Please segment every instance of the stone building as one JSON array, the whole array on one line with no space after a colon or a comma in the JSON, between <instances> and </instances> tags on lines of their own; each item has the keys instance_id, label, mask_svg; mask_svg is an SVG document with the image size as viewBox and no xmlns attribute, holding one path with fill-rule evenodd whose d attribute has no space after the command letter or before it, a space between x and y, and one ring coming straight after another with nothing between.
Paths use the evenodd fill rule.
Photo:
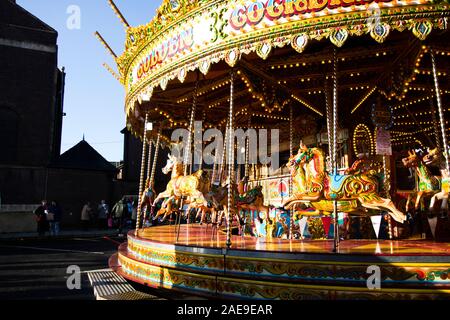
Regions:
<instances>
[{"instance_id":1,"label":"stone building","mask_svg":"<svg viewBox=\"0 0 450 320\"><path fill-rule=\"evenodd\" d=\"M57 68L57 56L58 52L57 39L58 34L55 30L28 12L11 0L0 0L0 162L0 195L2 203L17 204L26 204L37 203L47 195L47 166L60 155L63 110L64 81L65 73Z\"/></svg>"}]
</instances>

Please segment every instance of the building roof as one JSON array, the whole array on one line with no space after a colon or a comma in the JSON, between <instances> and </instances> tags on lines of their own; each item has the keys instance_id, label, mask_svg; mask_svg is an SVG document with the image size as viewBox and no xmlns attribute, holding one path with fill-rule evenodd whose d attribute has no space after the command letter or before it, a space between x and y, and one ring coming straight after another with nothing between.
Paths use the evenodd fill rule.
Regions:
<instances>
[{"instance_id":1,"label":"building roof","mask_svg":"<svg viewBox=\"0 0 450 320\"><path fill-rule=\"evenodd\" d=\"M51 44L56 43L57 31L41 20L20 6L13 0L0 0L0 35L12 39L24 41L29 40L42 43Z\"/></svg>"},{"instance_id":2,"label":"building roof","mask_svg":"<svg viewBox=\"0 0 450 320\"><path fill-rule=\"evenodd\" d=\"M116 172L117 168L110 163L101 155L88 143L84 139L82 141L58 157L51 167L61 168L80 169L86 170L101 171Z\"/></svg>"}]
</instances>

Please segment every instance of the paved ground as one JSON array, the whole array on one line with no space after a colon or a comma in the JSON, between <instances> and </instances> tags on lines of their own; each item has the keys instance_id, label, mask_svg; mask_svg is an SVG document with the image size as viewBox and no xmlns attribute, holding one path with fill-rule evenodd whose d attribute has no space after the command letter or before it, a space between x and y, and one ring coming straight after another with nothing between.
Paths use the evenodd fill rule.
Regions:
<instances>
[{"instance_id":1,"label":"paved ground","mask_svg":"<svg viewBox=\"0 0 450 320\"><path fill-rule=\"evenodd\" d=\"M125 234L119 237L115 231L100 231L92 230L88 232L82 232L75 230L66 232L56 239L47 238L39 238L34 234L18 234L0 237L0 301L5 300L96 300L86 272L96 270L108 269L108 259L116 252L119 245L126 240ZM156 290L136 284L130 283L136 290L165 299L175 300L198 299L198 298L164 290ZM79 266L81 273L81 288L72 290L67 287L68 280L74 273L68 273L69 266Z\"/></svg>"},{"instance_id":2,"label":"paved ground","mask_svg":"<svg viewBox=\"0 0 450 320\"><path fill-rule=\"evenodd\" d=\"M108 258L117 251L118 244L126 239L122 238L102 236L102 237L44 239L0 240L0 300L11 299L94 299L93 292L86 273L82 272L108 268ZM78 265L82 273L80 290L69 290L66 284L68 277L67 268L72 265Z\"/></svg>"},{"instance_id":3,"label":"paved ground","mask_svg":"<svg viewBox=\"0 0 450 320\"><path fill-rule=\"evenodd\" d=\"M59 234L57 238L63 238L84 237L96 237L116 235L118 233L116 229L102 230L92 229L87 231L81 230L62 230ZM39 238L38 234L35 231L30 233L0 233L0 239L8 240L15 239L22 239ZM49 237L48 232L44 237Z\"/></svg>"}]
</instances>

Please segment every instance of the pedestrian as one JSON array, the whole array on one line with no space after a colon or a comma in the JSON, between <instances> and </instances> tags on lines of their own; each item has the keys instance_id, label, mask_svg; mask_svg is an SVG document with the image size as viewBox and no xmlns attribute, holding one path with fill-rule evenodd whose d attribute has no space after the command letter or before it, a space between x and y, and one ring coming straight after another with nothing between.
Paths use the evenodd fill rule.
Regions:
<instances>
[{"instance_id":1,"label":"pedestrian","mask_svg":"<svg viewBox=\"0 0 450 320\"><path fill-rule=\"evenodd\" d=\"M136 228L137 214L137 201L133 201L132 206L132 213L131 217L132 223L132 227L133 229Z\"/></svg>"},{"instance_id":2,"label":"pedestrian","mask_svg":"<svg viewBox=\"0 0 450 320\"><path fill-rule=\"evenodd\" d=\"M57 209L56 207L56 203L53 201L52 201L48 208L47 221L48 219L49 226L49 230L50 236L55 236L56 234L56 225L55 218Z\"/></svg>"},{"instance_id":3,"label":"pedestrian","mask_svg":"<svg viewBox=\"0 0 450 320\"><path fill-rule=\"evenodd\" d=\"M34 213L36 217L35 217L37 224L37 231L39 236L45 236L45 234L48 230L48 223L47 218L48 210L47 201L42 199L40 207L39 205L39 207L35 209Z\"/></svg>"},{"instance_id":4,"label":"pedestrian","mask_svg":"<svg viewBox=\"0 0 450 320\"><path fill-rule=\"evenodd\" d=\"M115 224L118 228L119 237L120 236L122 236L123 222L126 217L128 211L127 200L124 196L122 199L117 202L114 206L112 210L112 214L114 221L115 219Z\"/></svg>"},{"instance_id":5,"label":"pedestrian","mask_svg":"<svg viewBox=\"0 0 450 320\"><path fill-rule=\"evenodd\" d=\"M128 208L126 223L127 227L129 224L130 228L132 224L133 204L133 200L132 198L128 198L127 203L127 210Z\"/></svg>"},{"instance_id":6,"label":"pedestrian","mask_svg":"<svg viewBox=\"0 0 450 320\"><path fill-rule=\"evenodd\" d=\"M101 200L101 202L98 207L98 225L99 229L106 229L107 227L107 221L109 214L109 208L105 200Z\"/></svg>"},{"instance_id":7,"label":"pedestrian","mask_svg":"<svg viewBox=\"0 0 450 320\"><path fill-rule=\"evenodd\" d=\"M88 201L83 207L82 211L81 212L81 219L82 229L85 231L87 231L89 227L89 225L91 218L92 214L92 210L91 203Z\"/></svg>"},{"instance_id":8,"label":"pedestrian","mask_svg":"<svg viewBox=\"0 0 450 320\"><path fill-rule=\"evenodd\" d=\"M60 231L60 224L62 217L62 213L61 209L57 203L56 201L52 201L50 206L49 207L49 215L51 212L53 220L51 221L50 222L50 234L54 236L58 236Z\"/></svg>"}]
</instances>

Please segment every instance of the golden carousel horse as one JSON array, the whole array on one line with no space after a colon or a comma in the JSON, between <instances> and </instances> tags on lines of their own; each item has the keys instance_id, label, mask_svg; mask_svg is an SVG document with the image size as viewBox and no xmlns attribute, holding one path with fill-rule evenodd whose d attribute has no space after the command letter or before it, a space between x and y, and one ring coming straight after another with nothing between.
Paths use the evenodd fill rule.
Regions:
<instances>
[{"instance_id":1,"label":"golden carousel horse","mask_svg":"<svg viewBox=\"0 0 450 320\"><path fill-rule=\"evenodd\" d=\"M439 200L441 203L441 212L448 212L448 197L450 190L450 177L449 173L445 167L440 169L442 175L441 180L441 188L439 192L432 196L429 207L431 212L435 212L435 207ZM438 148L432 149L433 150L428 149L428 154L423 157L423 162L427 165L436 165L441 164L446 161L444 156L442 152L440 152Z\"/></svg>"},{"instance_id":2,"label":"golden carousel horse","mask_svg":"<svg viewBox=\"0 0 450 320\"><path fill-rule=\"evenodd\" d=\"M162 170L165 175L172 171L171 179L168 184L166 190L158 195L153 204L154 207L161 199L165 199L160 209L153 219L156 220L159 216L164 215L164 219L172 213L177 212L175 202L180 202L183 198L185 204L194 204L208 206L208 203L204 195L210 190L210 181L205 171L200 170L191 175L185 176L183 174L183 163L169 153L169 158L166 165Z\"/></svg>"},{"instance_id":3,"label":"golden carousel horse","mask_svg":"<svg viewBox=\"0 0 450 320\"><path fill-rule=\"evenodd\" d=\"M408 157L402 159L403 165L408 168L414 168L419 180L417 193L415 193L407 197L406 210L408 210L413 197L416 196L414 204L414 211L419 210L423 205L425 199L431 198L441 190L441 177L433 176L427 166L435 163L437 158L436 153L437 153L434 149L431 154L425 155L422 159L415 151L408 151Z\"/></svg>"},{"instance_id":4,"label":"golden carousel horse","mask_svg":"<svg viewBox=\"0 0 450 320\"><path fill-rule=\"evenodd\" d=\"M288 210L295 209L299 204L310 205L313 210L303 209L296 211L296 214L303 215L329 215L333 212L334 202L337 200L338 211L351 214L366 215L370 215L367 209L378 210L385 210L398 222L403 223L406 219L405 214L398 210L390 199L386 199L379 196L378 191L378 180L376 176L372 174L363 173L346 175L332 174L328 174L325 169L325 156L323 151L318 148L309 148L302 143L297 155L292 156L289 161L288 166L290 168L293 181L293 196L288 199L282 206Z\"/></svg>"}]
</instances>

